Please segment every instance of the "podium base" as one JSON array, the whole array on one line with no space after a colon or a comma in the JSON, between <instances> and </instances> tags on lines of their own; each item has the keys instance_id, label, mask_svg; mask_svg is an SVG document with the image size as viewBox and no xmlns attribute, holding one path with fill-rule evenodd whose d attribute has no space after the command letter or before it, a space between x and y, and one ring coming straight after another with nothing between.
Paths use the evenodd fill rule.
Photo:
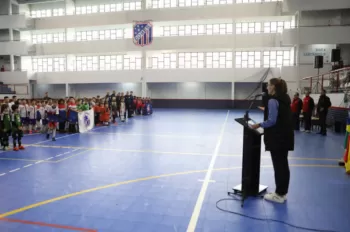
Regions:
<instances>
[{"instance_id":1,"label":"podium base","mask_svg":"<svg viewBox=\"0 0 350 232\"><path fill-rule=\"evenodd\" d=\"M238 195L242 197L241 202L241 207L243 207L245 199L250 196L248 196L243 194L242 189L242 185L240 184L232 188L233 189L233 193L229 192L228 191L228 195L234 194L232 195ZM266 192L266 191L268 187L268 186L263 185L259 185L259 190L257 194L253 196L256 197L260 197L258 196L262 197L262 193Z\"/></svg>"},{"instance_id":2,"label":"podium base","mask_svg":"<svg viewBox=\"0 0 350 232\"><path fill-rule=\"evenodd\" d=\"M242 193L242 185L240 184L232 188L235 194L239 194ZM255 196L257 196L266 191L268 187L268 186L263 185L259 185L259 190L257 195Z\"/></svg>"}]
</instances>

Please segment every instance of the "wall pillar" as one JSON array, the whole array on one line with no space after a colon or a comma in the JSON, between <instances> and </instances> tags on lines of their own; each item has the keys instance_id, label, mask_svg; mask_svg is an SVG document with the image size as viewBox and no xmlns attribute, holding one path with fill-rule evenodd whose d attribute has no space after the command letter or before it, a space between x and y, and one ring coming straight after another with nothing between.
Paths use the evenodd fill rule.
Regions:
<instances>
[{"instance_id":1,"label":"wall pillar","mask_svg":"<svg viewBox=\"0 0 350 232\"><path fill-rule=\"evenodd\" d=\"M14 41L13 30L12 28L9 28L9 41Z\"/></svg>"},{"instance_id":2,"label":"wall pillar","mask_svg":"<svg viewBox=\"0 0 350 232\"><path fill-rule=\"evenodd\" d=\"M66 82L65 87L66 97L69 97L69 84L67 83Z\"/></svg>"},{"instance_id":3,"label":"wall pillar","mask_svg":"<svg viewBox=\"0 0 350 232\"><path fill-rule=\"evenodd\" d=\"M8 4L8 15L12 15L13 11L12 13L12 1L11 0L7 0Z\"/></svg>"},{"instance_id":4,"label":"wall pillar","mask_svg":"<svg viewBox=\"0 0 350 232\"><path fill-rule=\"evenodd\" d=\"M15 71L14 59L14 55L10 55L10 71L13 71L11 72Z\"/></svg>"},{"instance_id":5,"label":"wall pillar","mask_svg":"<svg viewBox=\"0 0 350 232\"><path fill-rule=\"evenodd\" d=\"M142 49L142 54L141 65L142 75L140 79L141 79L141 96L143 97L147 97L147 86L146 75L147 59L147 55L145 51L143 50ZM145 2L144 0L143 2Z\"/></svg>"}]
</instances>

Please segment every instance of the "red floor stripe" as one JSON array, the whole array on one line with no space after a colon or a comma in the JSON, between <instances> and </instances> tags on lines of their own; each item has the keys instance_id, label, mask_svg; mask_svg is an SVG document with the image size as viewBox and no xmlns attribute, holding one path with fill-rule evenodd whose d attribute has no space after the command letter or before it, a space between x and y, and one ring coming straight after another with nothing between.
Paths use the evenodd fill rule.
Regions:
<instances>
[{"instance_id":1,"label":"red floor stripe","mask_svg":"<svg viewBox=\"0 0 350 232\"><path fill-rule=\"evenodd\" d=\"M49 224L47 223L30 221L14 219L4 218L0 218L0 221L3 221L17 223L33 225L37 225L39 226L55 228L71 230L72 231L92 232L97 232L97 230L90 229L80 228L69 226L53 224Z\"/></svg>"}]
</instances>

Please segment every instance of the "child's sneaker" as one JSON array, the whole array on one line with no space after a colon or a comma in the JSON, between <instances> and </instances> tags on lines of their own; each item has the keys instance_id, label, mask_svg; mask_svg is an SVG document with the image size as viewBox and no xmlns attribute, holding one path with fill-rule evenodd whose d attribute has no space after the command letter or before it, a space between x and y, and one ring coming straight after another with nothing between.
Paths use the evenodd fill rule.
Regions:
<instances>
[{"instance_id":1,"label":"child's sneaker","mask_svg":"<svg viewBox=\"0 0 350 232\"><path fill-rule=\"evenodd\" d=\"M19 151L19 148L18 147L14 147L13 150L14 151Z\"/></svg>"},{"instance_id":2,"label":"child's sneaker","mask_svg":"<svg viewBox=\"0 0 350 232\"><path fill-rule=\"evenodd\" d=\"M52 141L56 141L56 139L54 138L52 138Z\"/></svg>"},{"instance_id":3,"label":"child's sneaker","mask_svg":"<svg viewBox=\"0 0 350 232\"><path fill-rule=\"evenodd\" d=\"M50 137L49 133L48 135L47 133L46 138L49 139Z\"/></svg>"},{"instance_id":4,"label":"child's sneaker","mask_svg":"<svg viewBox=\"0 0 350 232\"><path fill-rule=\"evenodd\" d=\"M19 150L24 150L25 149L24 146L20 145L22 146L19 146Z\"/></svg>"}]
</instances>

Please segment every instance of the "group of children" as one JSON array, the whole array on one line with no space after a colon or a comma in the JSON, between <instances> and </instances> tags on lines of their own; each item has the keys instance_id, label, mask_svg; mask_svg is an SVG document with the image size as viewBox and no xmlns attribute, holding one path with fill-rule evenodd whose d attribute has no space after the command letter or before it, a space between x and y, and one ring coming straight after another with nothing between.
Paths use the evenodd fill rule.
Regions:
<instances>
[{"instance_id":1,"label":"group of children","mask_svg":"<svg viewBox=\"0 0 350 232\"><path fill-rule=\"evenodd\" d=\"M114 90L111 96L108 92L104 98L96 97L90 99L86 98L76 100L74 97L57 100L53 100L46 96L43 100L27 100L23 99L19 100L14 96L12 99L5 97L1 107L0 139L3 150L9 150L9 138L12 134L13 142L13 151L24 150L21 141L24 133L32 134L34 132L46 133L47 140L51 136L53 141L55 141L56 131L58 129L63 132L67 131L73 133L78 132L78 123L67 120L69 115L72 111L79 112L94 109L95 119L95 125L107 124L111 123L115 123L118 117L122 122L136 114L142 114L146 109L146 105L151 105L151 98L142 98L134 96L132 92L122 93L116 94ZM65 120L57 120L61 110L66 115Z\"/></svg>"}]
</instances>

